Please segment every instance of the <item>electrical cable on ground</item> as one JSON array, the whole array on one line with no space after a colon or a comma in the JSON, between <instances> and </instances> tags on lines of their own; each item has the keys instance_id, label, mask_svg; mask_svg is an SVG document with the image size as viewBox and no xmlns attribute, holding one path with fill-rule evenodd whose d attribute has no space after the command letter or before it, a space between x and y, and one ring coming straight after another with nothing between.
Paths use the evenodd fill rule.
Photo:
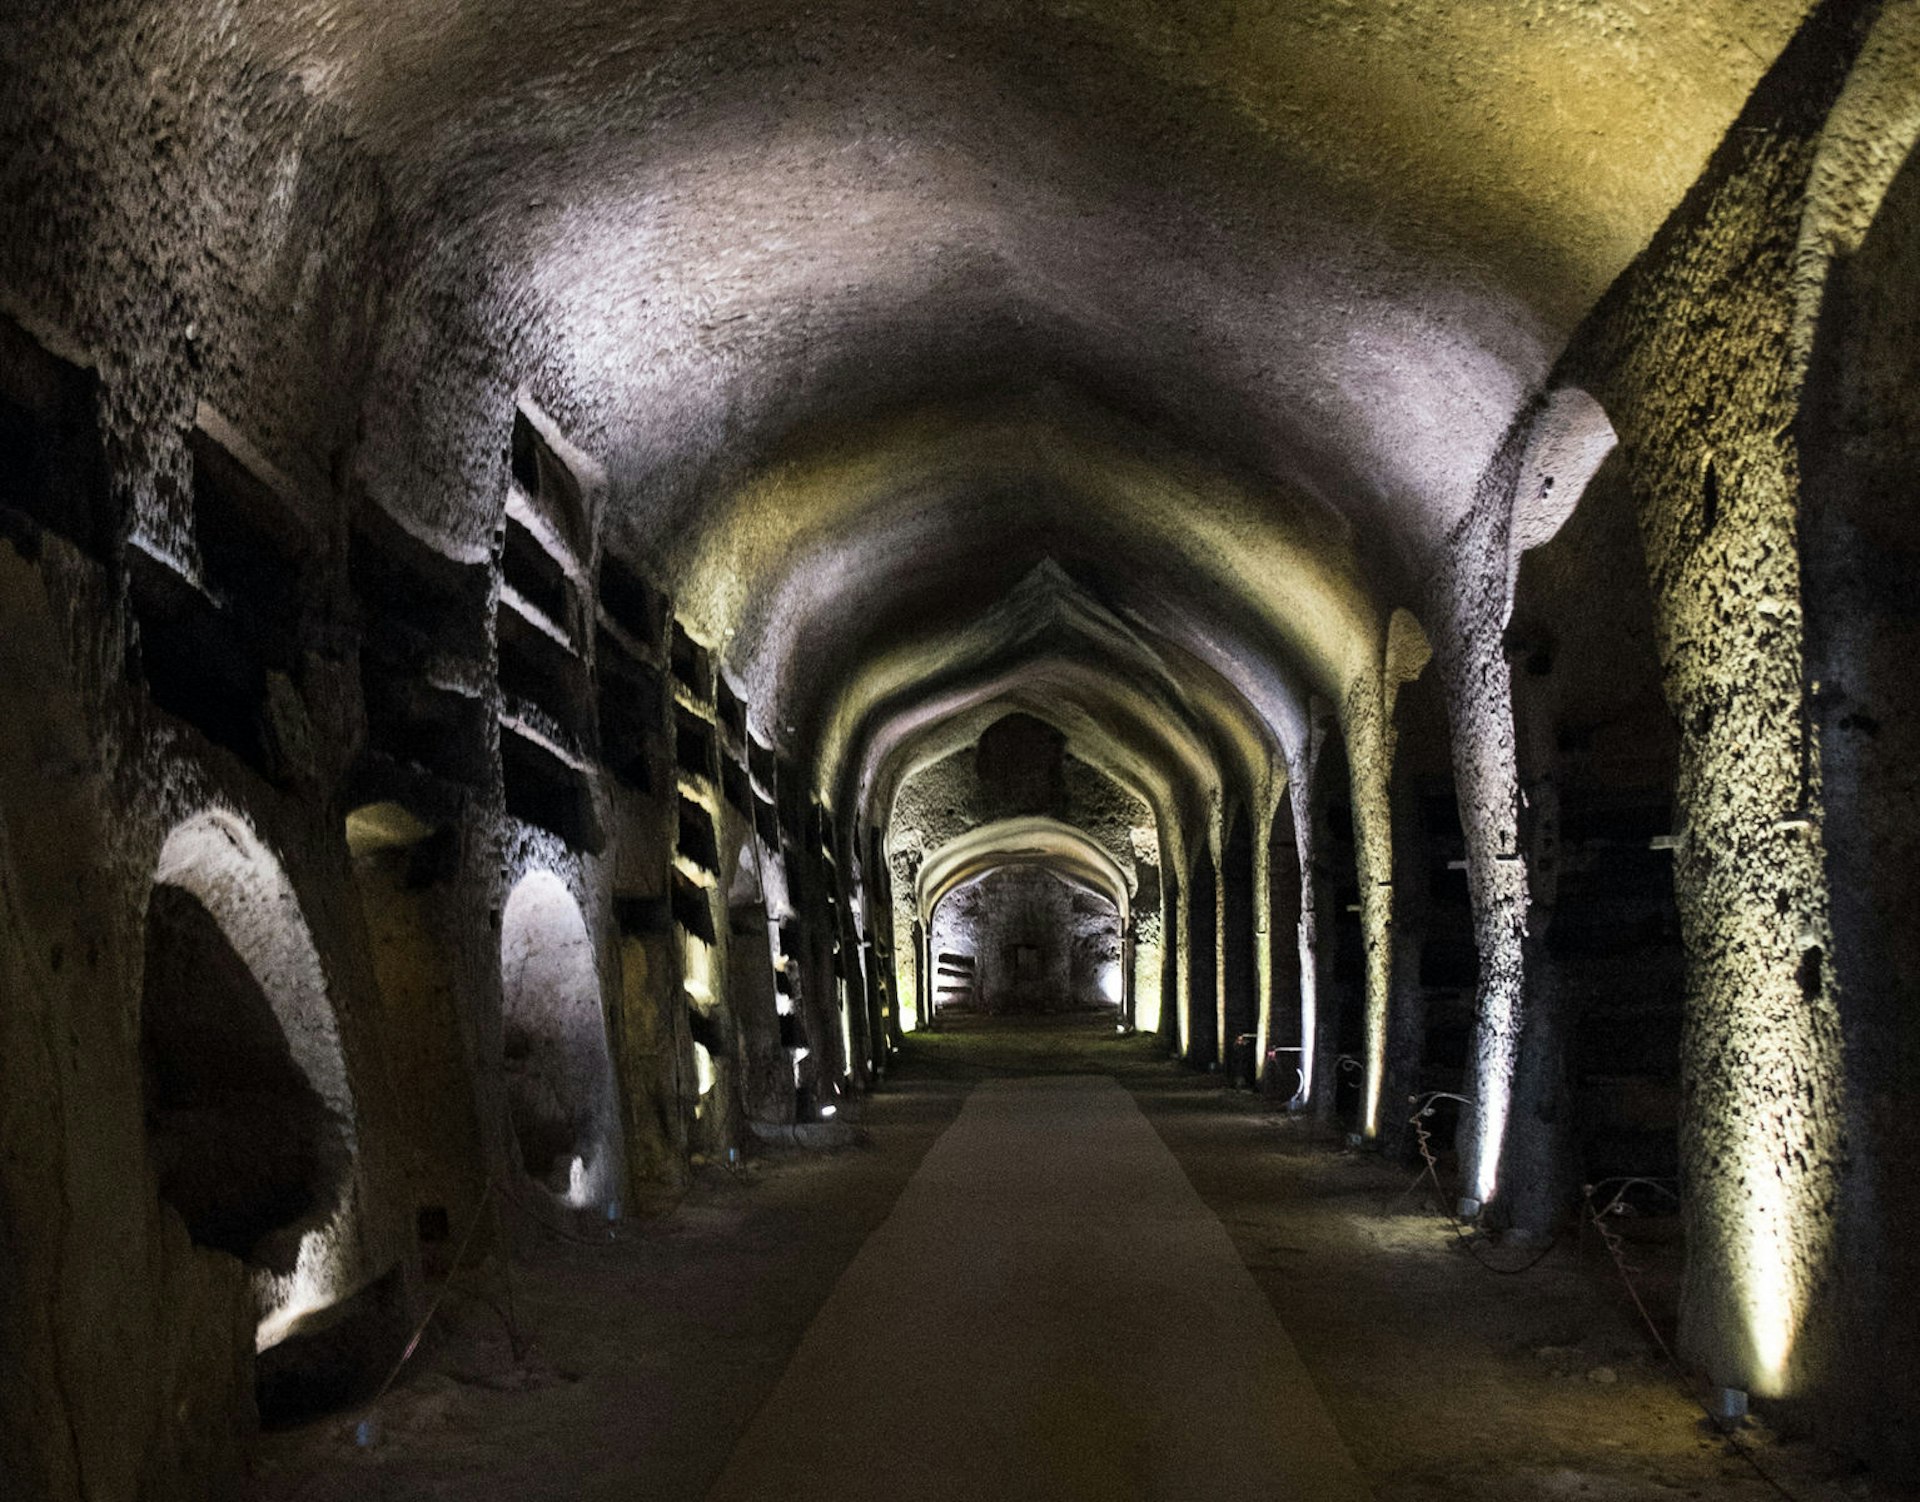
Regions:
<instances>
[{"instance_id":1,"label":"electrical cable on ground","mask_svg":"<svg viewBox=\"0 0 1920 1502\"><path fill-rule=\"evenodd\" d=\"M1762 1466L1755 1455L1701 1397L1696 1382L1681 1364L1657 1326L1635 1286L1625 1254L1624 1238L1608 1224L1608 1218L1626 1213L1624 1195L1636 1185L1651 1188L1678 1202L1678 1192L1656 1179L1626 1176L1606 1179L1585 1187L1588 1215L1607 1250L1627 1293L1672 1372L1731 1448L1772 1491L1787 1502L1799 1502L1795 1495ZM1610 1185L1618 1185L1603 1207L1595 1204L1598 1191Z\"/></svg>"},{"instance_id":2,"label":"electrical cable on ground","mask_svg":"<svg viewBox=\"0 0 1920 1502\"><path fill-rule=\"evenodd\" d=\"M416 1324L404 1348L363 1409L368 1413L383 1399L418 1348L426 1332L448 1297L455 1292L481 1299L500 1316L507 1331L511 1351L516 1362L524 1358L524 1347L520 1337L511 1268L511 1255L505 1251L506 1237L502 1236L501 1266L505 1283L506 1309L471 1289L456 1289L455 1279L487 1210L497 1201L520 1211L546 1233L578 1245L600 1248L613 1244L615 1237L611 1232L603 1239L583 1237L557 1225L523 1201L498 1180L490 1177L483 1187L479 1201L451 1261L448 1276Z\"/></svg>"},{"instance_id":3,"label":"electrical cable on ground","mask_svg":"<svg viewBox=\"0 0 1920 1502\"><path fill-rule=\"evenodd\" d=\"M1556 1248L1557 1241L1550 1237L1541 1248L1524 1262L1512 1267L1501 1266L1485 1259L1476 1238L1468 1232L1456 1215L1446 1208L1448 1195L1439 1178L1436 1159L1431 1149L1431 1135L1423 1124L1424 1119L1431 1116L1440 1100L1449 1100L1471 1106L1471 1098L1453 1092L1431 1091L1422 1096L1408 1098L1416 1107L1409 1119L1424 1166L1402 1196L1425 1178L1430 1179L1439 1198L1440 1210L1458 1240L1477 1264L1490 1273L1501 1276L1516 1276L1531 1270Z\"/></svg>"},{"instance_id":4,"label":"electrical cable on ground","mask_svg":"<svg viewBox=\"0 0 1920 1502\"><path fill-rule=\"evenodd\" d=\"M494 1187L490 1179L482 1188L481 1196L452 1260L449 1275L414 1328L410 1338L397 1359L364 1408L369 1411L379 1404L417 1349L427 1329L453 1287L453 1277L462 1263L488 1207ZM519 1349L518 1332L509 1320L509 1339L517 1360Z\"/></svg>"}]
</instances>

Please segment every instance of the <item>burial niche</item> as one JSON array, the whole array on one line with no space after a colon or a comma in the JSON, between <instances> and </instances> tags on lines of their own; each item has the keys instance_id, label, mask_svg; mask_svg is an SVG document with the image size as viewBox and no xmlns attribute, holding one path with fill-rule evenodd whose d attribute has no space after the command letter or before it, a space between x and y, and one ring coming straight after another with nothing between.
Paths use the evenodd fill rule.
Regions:
<instances>
[{"instance_id":1,"label":"burial niche","mask_svg":"<svg viewBox=\"0 0 1920 1502\"><path fill-rule=\"evenodd\" d=\"M537 871L524 877L511 893L502 919L503 1061L509 1119L523 1172L572 1207L605 1202L618 1180L613 1163L613 1086L598 972L592 942L580 909L563 881L551 871Z\"/></svg>"},{"instance_id":2,"label":"burial niche","mask_svg":"<svg viewBox=\"0 0 1920 1502\"><path fill-rule=\"evenodd\" d=\"M324 1223L340 1204L353 1154L352 1108L337 1032L316 951L291 889L275 860L237 818L209 812L180 825L164 846L148 906L141 1027L144 1105L148 1147L161 1199L180 1215L193 1242L278 1274L293 1272L303 1232Z\"/></svg>"},{"instance_id":3,"label":"burial niche","mask_svg":"<svg viewBox=\"0 0 1920 1502\"><path fill-rule=\"evenodd\" d=\"M1119 911L1111 899L1042 865L1012 864L994 868L944 894L933 916L933 948L941 967L940 1008L977 1008L994 1014L1032 1014L1118 1008L1121 998L1122 935Z\"/></svg>"}]
</instances>

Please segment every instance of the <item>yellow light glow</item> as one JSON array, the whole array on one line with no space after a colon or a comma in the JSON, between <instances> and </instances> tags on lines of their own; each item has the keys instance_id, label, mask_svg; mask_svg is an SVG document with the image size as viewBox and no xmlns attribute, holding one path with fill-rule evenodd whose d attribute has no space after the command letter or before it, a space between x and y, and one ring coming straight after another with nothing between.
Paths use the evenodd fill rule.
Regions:
<instances>
[{"instance_id":1,"label":"yellow light glow","mask_svg":"<svg viewBox=\"0 0 1920 1502\"><path fill-rule=\"evenodd\" d=\"M1157 938L1137 940L1133 953L1134 976L1133 1007L1134 1025L1137 1031L1153 1033L1158 1031L1162 1020L1162 989L1164 981L1165 947L1171 932L1171 917L1162 913Z\"/></svg>"},{"instance_id":2,"label":"yellow light glow","mask_svg":"<svg viewBox=\"0 0 1920 1502\"><path fill-rule=\"evenodd\" d=\"M1301 1037L1298 1069L1299 1081L1295 1101L1304 1104L1313 1089L1317 1065L1316 1046L1318 1001L1315 957L1303 922L1300 927L1297 943L1298 961L1301 979Z\"/></svg>"},{"instance_id":3,"label":"yellow light glow","mask_svg":"<svg viewBox=\"0 0 1920 1502\"><path fill-rule=\"evenodd\" d=\"M702 1008L710 1006L714 999L712 983L712 950L700 939L688 933L683 940L683 990Z\"/></svg>"},{"instance_id":4,"label":"yellow light glow","mask_svg":"<svg viewBox=\"0 0 1920 1502\"><path fill-rule=\"evenodd\" d=\"M704 1097L713 1090L716 1080L715 1065L710 1051L702 1044L696 1041L693 1046L698 1094Z\"/></svg>"},{"instance_id":5,"label":"yellow light glow","mask_svg":"<svg viewBox=\"0 0 1920 1502\"><path fill-rule=\"evenodd\" d=\"M1736 1260L1739 1292L1756 1367L1751 1389L1763 1395L1778 1395L1800 1322L1801 1300L1793 1278L1788 1190L1773 1164L1750 1152L1743 1176L1751 1194L1748 1213L1738 1229L1739 1253Z\"/></svg>"}]
</instances>

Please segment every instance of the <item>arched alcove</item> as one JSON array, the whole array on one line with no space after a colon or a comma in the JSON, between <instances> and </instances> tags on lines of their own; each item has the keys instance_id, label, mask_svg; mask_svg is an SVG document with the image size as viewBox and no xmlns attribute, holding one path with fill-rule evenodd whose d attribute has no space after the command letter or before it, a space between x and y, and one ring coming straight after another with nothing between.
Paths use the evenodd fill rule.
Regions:
<instances>
[{"instance_id":1,"label":"arched alcove","mask_svg":"<svg viewBox=\"0 0 1920 1502\"><path fill-rule=\"evenodd\" d=\"M1831 949L1841 994L1848 1105L1848 1146L1854 1174L1874 1187L1856 1199L1837 1227L1835 1263L1857 1270L1815 1316L1800 1342L1838 1353L1848 1381L1831 1406L1849 1419L1867 1414L1910 1471L1920 1467L1920 1436L1878 1398L1886 1392L1920 1392L1920 1313L1909 1293L1920 1280L1920 1247L1910 1229L1920 1222L1920 1159L1910 1150L1911 1112L1903 1103L1920 1063L1920 821L1920 687L1912 670L1920 638L1911 589L1920 572L1920 507L1914 506L1920 451L1920 152L1909 152L1855 253L1842 264L1823 303L1815 338L1810 408L1817 416L1802 447L1809 501L1804 518L1809 714L1818 718L1822 827L1831 879Z\"/></svg>"},{"instance_id":2,"label":"arched alcove","mask_svg":"<svg viewBox=\"0 0 1920 1502\"><path fill-rule=\"evenodd\" d=\"M1181 1045L1181 1021L1182 945L1185 923L1182 914L1182 885L1176 869L1170 865L1165 868L1163 907L1164 914L1161 983L1160 1035L1172 1053L1177 1053Z\"/></svg>"},{"instance_id":3,"label":"arched alcove","mask_svg":"<svg viewBox=\"0 0 1920 1502\"><path fill-rule=\"evenodd\" d=\"M1259 978L1255 928L1255 857L1250 816L1241 808L1232 817L1221 866L1221 1053L1224 1067L1231 1070L1236 1083L1252 1086L1257 1068L1256 1033Z\"/></svg>"},{"instance_id":4,"label":"arched alcove","mask_svg":"<svg viewBox=\"0 0 1920 1502\"><path fill-rule=\"evenodd\" d=\"M305 1234L323 1227L342 1205L355 1147L354 1104L325 978L300 906L278 862L240 818L216 809L178 825L163 846L148 903L140 1036L147 1141L161 1199L181 1216L194 1243L232 1254L271 1281L304 1273L296 1313L324 1306L343 1293L321 1270L301 1267ZM264 1300L263 1337L279 1326L297 1297L288 1289Z\"/></svg>"},{"instance_id":5,"label":"arched alcove","mask_svg":"<svg viewBox=\"0 0 1920 1502\"><path fill-rule=\"evenodd\" d=\"M1216 865L1210 845L1203 845L1194 869L1190 890L1187 944L1189 1024L1187 1038L1187 1057L1197 1065L1212 1066L1219 1062L1217 997L1219 972L1218 955L1219 884Z\"/></svg>"},{"instance_id":6,"label":"arched alcove","mask_svg":"<svg viewBox=\"0 0 1920 1502\"><path fill-rule=\"evenodd\" d=\"M953 976L966 978L965 989L949 993L950 1004L995 1013L1029 1014L1119 1008L1122 1001L1123 942L1120 912L1111 898L1084 882L1039 863L1007 863L953 885L937 901L931 923L935 950Z\"/></svg>"},{"instance_id":7,"label":"arched alcove","mask_svg":"<svg viewBox=\"0 0 1920 1502\"><path fill-rule=\"evenodd\" d=\"M1268 1091L1284 1100L1296 1096L1302 1081L1302 1043L1301 938L1302 881L1291 787L1283 795L1270 823L1268 870L1270 897L1269 943L1271 971L1264 1085Z\"/></svg>"},{"instance_id":8,"label":"arched alcove","mask_svg":"<svg viewBox=\"0 0 1920 1502\"><path fill-rule=\"evenodd\" d=\"M1314 1046L1310 1089L1315 1115L1328 1122L1339 1112L1355 1112L1360 1105L1362 1077L1358 1064L1364 1049L1365 940L1362 927L1351 777L1345 742L1331 731L1313 767L1310 807L1312 812L1314 906L1316 917Z\"/></svg>"},{"instance_id":9,"label":"arched alcove","mask_svg":"<svg viewBox=\"0 0 1920 1502\"><path fill-rule=\"evenodd\" d=\"M1585 1184L1623 1175L1670 1181L1679 1173L1680 1074L1686 971L1671 837L1683 824L1676 802L1678 729L1663 693L1654 611L1626 468L1617 461L1601 465L1554 537L1521 557L1508 632L1517 761L1524 796L1520 829L1528 864L1530 908L1526 955L1526 1017L1501 1173L1512 1186L1507 1214L1531 1230L1556 1225ZM1654 1195L1642 1210L1671 1210L1672 1198ZM1583 602L1607 599L1604 615Z\"/></svg>"},{"instance_id":10,"label":"arched alcove","mask_svg":"<svg viewBox=\"0 0 1920 1502\"><path fill-rule=\"evenodd\" d=\"M604 1203L616 1195L618 1180L613 1086L597 962L592 941L579 906L560 877L549 871L535 871L522 878L508 899L502 921L502 1052L508 1112L521 1169L567 1204L578 1207Z\"/></svg>"}]
</instances>

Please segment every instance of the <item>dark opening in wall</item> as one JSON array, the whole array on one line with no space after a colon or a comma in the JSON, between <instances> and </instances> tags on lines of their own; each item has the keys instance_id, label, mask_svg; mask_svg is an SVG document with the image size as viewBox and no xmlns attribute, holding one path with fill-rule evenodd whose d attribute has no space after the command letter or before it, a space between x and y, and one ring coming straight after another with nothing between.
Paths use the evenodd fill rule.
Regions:
<instances>
[{"instance_id":1,"label":"dark opening in wall","mask_svg":"<svg viewBox=\"0 0 1920 1502\"><path fill-rule=\"evenodd\" d=\"M573 626L572 587L563 566L523 522L510 513L505 519L501 562L503 582L563 631L571 634Z\"/></svg>"},{"instance_id":2,"label":"dark opening in wall","mask_svg":"<svg viewBox=\"0 0 1920 1502\"><path fill-rule=\"evenodd\" d=\"M749 775L745 767L731 756L726 756L722 763L722 789L726 800L739 814L751 819L754 813L754 799Z\"/></svg>"},{"instance_id":3,"label":"dark opening in wall","mask_svg":"<svg viewBox=\"0 0 1920 1502\"><path fill-rule=\"evenodd\" d=\"M1221 1042L1223 1060L1237 1082L1251 1088L1258 1063L1255 1040L1258 986L1253 834L1250 814L1244 809L1235 812L1223 857L1222 878L1223 971L1221 976L1225 1029Z\"/></svg>"},{"instance_id":4,"label":"dark opening in wall","mask_svg":"<svg viewBox=\"0 0 1920 1502\"><path fill-rule=\"evenodd\" d=\"M316 544L294 500L257 475L203 425L188 435L193 467L194 530L207 592L230 618L254 655L267 665L286 668L298 660L307 582L314 572L306 566ZM203 409L202 422L211 421Z\"/></svg>"},{"instance_id":5,"label":"dark opening in wall","mask_svg":"<svg viewBox=\"0 0 1920 1502\"><path fill-rule=\"evenodd\" d=\"M748 742L746 707L723 678L719 678L717 689L717 713L719 722L743 753Z\"/></svg>"},{"instance_id":6,"label":"dark opening in wall","mask_svg":"<svg viewBox=\"0 0 1920 1502\"><path fill-rule=\"evenodd\" d=\"M359 607L364 654L371 653L382 662L417 670L421 662L434 655L471 663L483 663L486 658L485 623L489 592L488 569L482 563L460 564L410 535L377 505L366 504L355 517L348 555L349 583Z\"/></svg>"},{"instance_id":7,"label":"dark opening in wall","mask_svg":"<svg viewBox=\"0 0 1920 1502\"><path fill-rule=\"evenodd\" d=\"M524 410L515 412L510 455L511 472L515 483L559 534L561 541L577 560L587 557L586 545L590 534L585 493L571 466L561 459Z\"/></svg>"},{"instance_id":8,"label":"dark opening in wall","mask_svg":"<svg viewBox=\"0 0 1920 1502\"><path fill-rule=\"evenodd\" d=\"M1299 1087L1302 1042L1300 927L1303 887L1291 789L1283 797L1269 829L1271 1000L1269 1047L1273 1054L1269 1087L1291 1096Z\"/></svg>"},{"instance_id":9,"label":"dark opening in wall","mask_svg":"<svg viewBox=\"0 0 1920 1502\"><path fill-rule=\"evenodd\" d=\"M128 661L141 677L156 707L190 724L264 775L272 775L274 765L265 718L266 670L233 621L206 594L167 563L131 546L127 558L130 597L138 627L138 650Z\"/></svg>"},{"instance_id":10,"label":"dark opening in wall","mask_svg":"<svg viewBox=\"0 0 1920 1502\"><path fill-rule=\"evenodd\" d=\"M666 598L625 561L611 552L604 552L600 561L598 596L600 606L606 615L640 647L656 655L661 653L669 611Z\"/></svg>"},{"instance_id":11,"label":"dark opening in wall","mask_svg":"<svg viewBox=\"0 0 1920 1502\"><path fill-rule=\"evenodd\" d=\"M622 782L641 793L654 791L653 756L664 736L665 692L655 669L633 656L614 634L602 628L596 640L596 664L601 754L606 767Z\"/></svg>"},{"instance_id":12,"label":"dark opening in wall","mask_svg":"<svg viewBox=\"0 0 1920 1502\"><path fill-rule=\"evenodd\" d=\"M725 1057L728 1050L727 1034L723 1018L717 1014L689 1005L687 1009L687 1024L690 1038L717 1060Z\"/></svg>"},{"instance_id":13,"label":"dark opening in wall","mask_svg":"<svg viewBox=\"0 0 1920 1502\"><path fill-rule=\"evenodd\" d=\"M682 704L675 706L675 748L676 762L682 771L714 781L718 760L717 741L712 724Z\"/></svg>"},{"instance_id":14,"label":"dark opening in wall","mask_svg":"<svg viewBox=\"0 0 1920 1502\"><path fill-rule=\"evenodd\" d=\"M756 834L769 849L778 851L780 832L777 810L773 802L756 797L753 806L753 818Z\"/></svg>"},{"instance_id":15,"label":"dark opening in wall","mask_svg":"<svg viewBox=\"0 0 1920 1502\"><path fill-rule=\"evenodd\" d=\"M1575 783L1562 803L1562 848L1567 854L1547 935L1547 950L1575 1001L1571 1058L1582 1171L1590 1177L1622 1175L1677 1176L1685 958L1681 939L1671 851L1649 847L1673 827L1672 803L1666 788L1607 793Z\"/></svg>"},{"instance_id":16,"label":"dark opening in wall","mask_svg":"<svg viewBox=\"0 0 1920 1502\"><path fill-rule=\"evenodd\" d=\"M1477 950L1471 933L1438 935L1428 938L1421 948L1419 979L1421 986L1432 988L1472 992L1477 984L1479 964Z\"/></svg>"},{"instance_id":17,"label":"dark opening in wall","mask_svg":"<svg viewBox=\"0 0 1920 1502\"><path fill-rule=\"evenodd\" d=\"M703 703L711 703L714 693L714 676L710 652L694 641L680 622L675 620L671 633L670 668L674 678Z\"/></svg>"},{"instance_id":18,"label":"dark opening in wall","mask_svg":"<svg viewBox=\"0 0 1920 1502\"><path fill-rule=\"evenodd\" d=\"M263 987L201 900L185 888L163 882L155 885L149 900L140 1040L148 1147L163 1201L179 1212L193 1242L282 1273L291 1272L298 1256L299 1230L316 1223L335 1208L351 1157L344 1125L292 1054L289 1039Z\"/></svg>"},{"instance_id":19,"label":"dark opening in wall","mask_svg":"<svg viewBox=\"0 0 1920 1502\"><path fill-rule=\"evenodd\" d=\"M777 757L773 750L749 736L747 743L747 750L750 775L761 793L770 801L777 796Z\"/></svg>"},{"instance_id":20,"label":"dark opening in wall","mask_svg":"<svg viewBox=\"0 0 1920 1502\"><path fill-rule=\"evenodd\" d=\"M98 560L110 556L121 530L123 520L113 502L98 438L98 381L94 373L52 354L14 321L0 316L0 511L16 511L38 526L58 534Z\"/></svg>"},{"instance_id":21,"label":"dark opening in wall","mask_svg":"<svg viewBox=\"0 0 1920 1502\"><path fill-rule=\"evenodd\" d=\"M1066 772L1066 737L1052 725L1020 712L1004 716L982 733L975 747L975 765L982 787L982 796L995 808L1007 814L1064 815L1067 805Z\"/></svg>"},{"instance_id":22,"label":"dark opening in wall","mask_svg":"<svg viewBox=\"0 0 1920 1502\"><path fill-rule=\"evenodd\" d=\"M503 723L499 737L505 809L510 816L552 832L573 848L596 854L604 845L604 836L594 812L591 791L582 775L543 745Z\"/></svg>"},{"instance_id":23,"label":"dark opening in wall","mask_svg":"<svg viewBox=\"0 0 1920 1502\"><path fill-rule=\"evenodd\" d=\"M783 769L774 791L779 822L783 835L797 847L804 843L807 824L807 801L799 778L792 776L789 769Z\"/></svg>"},{"instance_id":24,"label":"dark opening in wall","mask_svg":"<svg viewBox=\"0 0 1920 1502\"><path fill-rule=\"evenodd\" d=\"M1217 870L1210 847L1203 847L1193 873L1189 902L1188 987L1189 1009L1189 1060L1203 1066L1214 1066L1220 1061L1217 1011L1219 896Z\"/></svg>"},{"instance_id":25,"label":"dark opening in wall","mask_svg":"<svg viewBox=\"0 0 1920 1502\"><path fill-rule=\"evenodd\" d=\"M431 775L469 787L483 786L487 778L486 722L489 708L477 694L466 694L380 667L370 672L363 656L362 684L367 718L368 750L402 765L417 767Z\"/></svg>"},{"instance_id":26,"label":"dark opening in wall","mask_svg":"<svg viewBox=\"0 0 1920 1502\"><path fill-rule=\"evenodd\" d=\"M570 736L583 741L590 722L586 667L575 653L504 602L497 613L498 677L503 694L543 709Z\"/></svg>"},{"instance_id":27,"label":"dark opening in wall","mask_svg":"<svg viewBox=\"0 0 1920 1502\"><path fill-rule=\"evenodd\" d=\"M672 874L671 908L674 921L689 933L710 945L718 941L712 913L709 891L677 869Z\"/></svg>"},{"instance_id":28,"label":"dark opening in wall","mask_svg":"<svg viewBox=\"0 0 1920 1502\"><path fill-rule=\"evenodd\" d=\"M488 707L478 689L486 654L485 623L489 584L486 566L458 564L413 538L375 506L368 505L356 520L349 550L349 579L357 605L361 640L360 670L371 756L470 788L485 785L491 771L487 729ZM373 780L391 790L391 779L378 776Z\"/></svg>"},{"instance_id":29,"label":"dark opening in wall","mask_svg":"<svg viewBox=\"0 0 1920 1502\"><path fill-rule=\"evenodd\" d=\"M703 870L717 876L720 869L716 837L712 817L702 805L682 795L678 801L677 846L680 854L693 862Z\"/></svg>"}]
</instances>

